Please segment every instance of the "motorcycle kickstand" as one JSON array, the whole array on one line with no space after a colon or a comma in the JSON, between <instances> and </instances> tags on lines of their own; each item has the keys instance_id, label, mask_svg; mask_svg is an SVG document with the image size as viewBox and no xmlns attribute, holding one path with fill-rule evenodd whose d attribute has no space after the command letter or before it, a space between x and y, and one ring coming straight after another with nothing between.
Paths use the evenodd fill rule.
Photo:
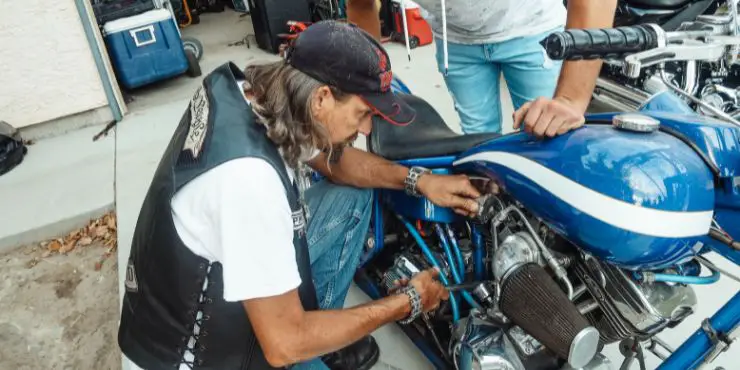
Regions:
<instances>
[{"instance_id":1,"label":"motorcycle kickstand","mask_svg":"<svg viewBox=\"0 0 740 370\"><path fill-rule=\"evenodd\" d=\"M645 361L643 350L641 344L636 339L628 338L619 343L619 347L620 351L625 358L625 359L620 368L620 370L630 370L631 366L636 358L640 366L640 370L646 370L646 366Z\"/></svg>"}]
</instances>

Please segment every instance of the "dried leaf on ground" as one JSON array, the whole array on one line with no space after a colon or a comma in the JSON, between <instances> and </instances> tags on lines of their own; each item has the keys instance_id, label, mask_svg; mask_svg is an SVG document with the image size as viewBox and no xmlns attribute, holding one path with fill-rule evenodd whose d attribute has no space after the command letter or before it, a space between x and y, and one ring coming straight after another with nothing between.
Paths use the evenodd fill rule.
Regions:
<instances>
[{"instance_id":1,"label":"dried leaf on ground","mask_svg":"<svg viewBox=\"0 0 740 370\"><path fill-rule=\"evenodd\" d=\"M117 248L117 235L116 216L114 212L110 212L100 217L91 221L87 225L76 230L72 231L63 238L58 238L40 243L38 244L46 251L39 257L35 258L35 260L48 257L55 252L62 254L66 254L78 247L88 246L98 242L107 249L101 259L96 265L96 270L100 270L99 269L107 258L114 253ZM29 263L29 268L34 266L39 262L31 260Z\"/></svg>"},{"instance_id":2,"label":"dried leaf on ground","mask_svg":"<svg viewBox=\"0 0 740 370\"><path fill-rule=\"evenodd\" d=\"M59 250L60 255L61 254L65 254L71 251L75 248L77 243L76 240L73 240L68 242Z\"/></svg>"},{"instance_id":3,"label":"dried leaf on ground","mask_svg":"<svg viewBox=\"0 0 740 370\"><path fill-rule=\"evenodd\" d=\"M111 215L107 216L106 217L106 223L109 229L114 230L118 229L117 228L116 224L116 220L115 216Z\"/></svg>"},{"instance_id":4,"label":"dried leaf on ground","mask_svg":"<svg viewBox=\"0 0 740 370\"><path fill-rule=\"evenodd\" d=\"M62 243L58 240L53 240L48 244L47 249L50 251L57 251L62 248Z\"/></svg>"},{"instance_id":5,"label":"dried leaf on ground","mask_svg":"<svg viewBox=\"0 0 740 370\"><path fill-rule=\"evenodd\" d=\"M107 226L99 226L96 228L95 235L96 237L103 238L108 234L108 230Z\"/></svg>"}]
</instances>

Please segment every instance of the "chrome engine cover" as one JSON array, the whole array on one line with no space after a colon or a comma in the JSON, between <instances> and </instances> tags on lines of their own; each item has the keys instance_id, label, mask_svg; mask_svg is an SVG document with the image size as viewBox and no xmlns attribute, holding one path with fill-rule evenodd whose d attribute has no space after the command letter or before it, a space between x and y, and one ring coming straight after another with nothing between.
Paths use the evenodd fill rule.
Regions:
<instances>
[{"instance_id":1,"label":"chrome engine cover","mask_svg":"<svg viewBox=\"0 0 740 370\"><path fill-rule=\"evenodd\" d=\"M394 286L394 282L398 280L406 279L410 280L413 275L420 272L423 268L423 264L410 255L406 255L402 254L402 255L397 256L392 267L387 270L383 275L382 284L387 291L391 290Z\"/></svg>"},{"instance_id":2,"label":"chrome engine cover","mask_svg":"<svg viewBox=\"0 0 740 370\"><path fill-rule=\"evenodd\" d=\"M601 308L603 319L597 319L597 312L588 313L587 317L600 331L602 339L605 343L612 343L628 337L648 338L658 333L668 326L680 322L694 312L697 302L695 292L690 286L658 282L638 284L622 270L586 255L585 259L576 263L575 270Z\"/></svg>"},{"instance_id":3,"label":"chrome engine cover","mask_svg":"<svg viewBox=\"0 0 740 370\"><path fill-rule=\"evenodd\" d=\"M516 326L511 327L507 332L495 323L487 319L486 315L474 310L472 310L469 317L461 320L455 330L453 356L457 370L523 370L527 369L519 356L530 357L540 355L552 357L543 345ZM608 358L601 354L597 354L588 364L577 370L615 370ZM553 362L547 361L543 363L526 365L536 368L545 368L552 369L558 366ZM559 370L576 370L566 363Z\"/></svg>"},{"instance_id":4,"label":"chrome engine cover","mask_svg":"<svg viewBox=\"0 0 740 370\"><path fill-rule=\"evenodd\" d=\"M527 263L537 263L542 266L546 264L532 236L527 232L517 232L506 237L500 244L495 251L492 261L492 270L498 282L505 280L512 271L521 266Z\"/></svg>"},{"instance_id":5,"label":"chrome engine cover","mask_svg":"<svg viewBox=\"0 0 740 370\"><path fill-rule=\"evenodd\" d=\"M454 359L457 369L486 370L526 370L511 342L500 327L486 319L484 315L473 309L469 317L462 320L455 335L457 344L453 352Z\"/></svg>"}]
</instances>

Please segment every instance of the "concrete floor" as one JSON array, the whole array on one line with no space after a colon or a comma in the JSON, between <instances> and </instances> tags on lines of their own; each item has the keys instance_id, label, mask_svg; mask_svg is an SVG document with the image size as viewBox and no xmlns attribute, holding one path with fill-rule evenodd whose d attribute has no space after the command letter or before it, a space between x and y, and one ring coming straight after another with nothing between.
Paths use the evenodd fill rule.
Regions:
<instances>
[{"instance_id":1,"label":"concrete floor","mask_svg":"<svg viewBox=\"0 0 740 370\"><path fill-rule=\"evenodd\" d=\"M119 225L119 259L125 262L139 209L153 173L166 144L200 79L194 79L184 76L130 93L136 99L129 104L130 113L111 135L93 143L92 136L103 128L94 127L39 142L30 147L25 162L12 172L0 177L0 204L6 208L0 213L0 249L53 236L81 223L84 219L101 213L115 202ZM249 17L241 18L228 10L224 13L203 15L201 24L184 29L183 34L198 37L205 45L205 53L201 63L204 75L229 59L241 66L258 59L275 60L275 56L262 52L252 41L252 47L227 45L242 39L252 29ZM412 50L412 61L409 62L401 45L389 44L387 48L395 71L416 94L431 102L453 129L459 131L458 119L435 63L433 45ZM738 284L724 278L710 288L698 287L699 311L677 328L666 332L660 337L675 348L695 329L703 318L710 316L738 289ZM375 368L430 369L430 365L393 324L374 332L381 346L381 363ZM723 354L713 366L724 366L727 370L739 368L730 361L740 359L740 346L735 345L730 352ZM504 93L504 128L510 130L511 104L508 94ZM346 304L353 305L364 301L368 298L357 289L352 289ZM740 267L713 258L717 263L740 276ZM609 348L606 353L619 365L621 358L615 348ZM648 354L648 369L656 368L657 360ZM122 262L119 266L119 277L123 276Z\"/></svg>"}]
</instances>

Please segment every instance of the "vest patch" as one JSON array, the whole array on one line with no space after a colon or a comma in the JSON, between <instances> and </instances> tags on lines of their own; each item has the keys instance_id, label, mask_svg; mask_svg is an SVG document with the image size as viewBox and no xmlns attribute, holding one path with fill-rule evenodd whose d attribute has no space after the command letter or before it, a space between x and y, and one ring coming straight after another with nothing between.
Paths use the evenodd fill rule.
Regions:
<instances>
[{"instance_id":1,"label":"vest patch","mask_svg":"<svg viewBox=\"0 0 740 370\"><path fill-rule=\"evenodd\" d=\"M183 151L189 150L192 154L193 159L197 159L202 150L208 127L209 108L209 104L205 87L201 85L196 92L190 102L190 124L188 133L183 147Z\"/></svg>"},{"instance_id":2,"label":"vest patch","mask_svg":"<svg viewBox=\"0 0 740 370\"><path fill-rule=\"evenodd\" d=\"M293 226L295 232L302 236L306 234L306 221L305 214L303 211L302 207L297 210L292 212Z\"/></svg>"},{"instance_id":3,"label":"vest patch","mask_svg":"<svg viewBox=\"0 0 740 370\"><path fill-rule=\"evenodd\" d=\"M138 282L136 277L136 273L134 267L133 262L129 260L126 268L125 279L124 284L127 292L138 293Z\"/></svg>"}]
</instances>

